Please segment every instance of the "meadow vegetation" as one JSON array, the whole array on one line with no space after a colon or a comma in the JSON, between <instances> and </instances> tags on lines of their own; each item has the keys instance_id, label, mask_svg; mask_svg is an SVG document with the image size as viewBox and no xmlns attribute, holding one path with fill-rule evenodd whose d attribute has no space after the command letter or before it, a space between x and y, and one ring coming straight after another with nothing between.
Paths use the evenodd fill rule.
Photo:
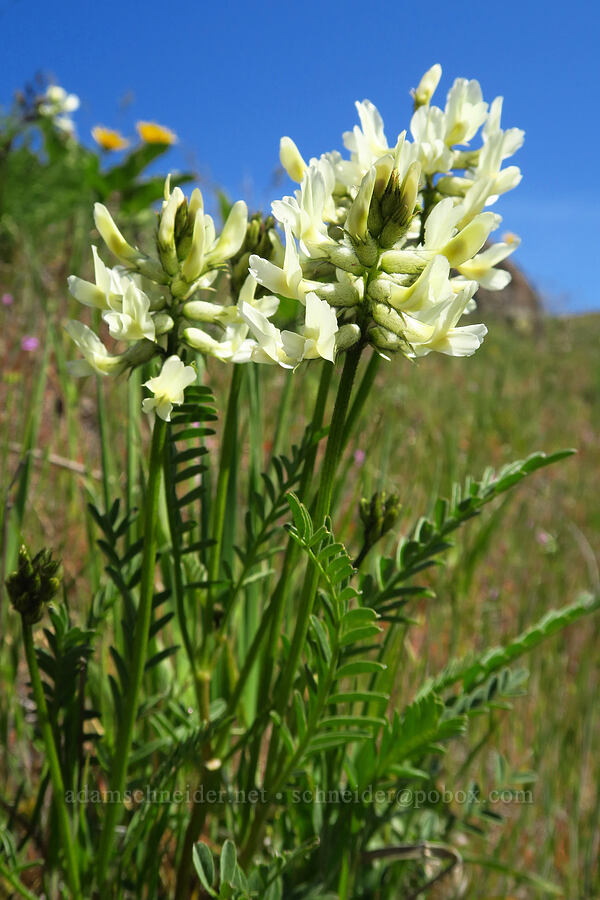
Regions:
<instances>
[{"instance_id":1,"label":"meadow vegetation","mask_svg":"<svg viewBox=\"0 0 600 900\"><path fill-rule=\"evenodd\" d=\"M380 897L415 896L426 882L433 897L594 897L600 895L600 851L598 614L591 616L600 596L598 477L600 466L600 315L546 318L516 328L502 317L500 298L483 347L473 357L378 360L370 347L359 364L356 385L373 380L373 389L348 428L333 489L332 518L316 541L312 487L301 480L308 456L319 474L325 455L325 432L305 432L330 363L322 358L293 373L269 366L235 366L194 354L198 380L172 421L184 438L165 444L174 470L200 445L202 469L192 474L185 507L176 481L159 484L154 622L127 785L248 787L267 764L266 747L253 741L253 730L279 730L277 789L311 791L312 800L276 804L276 818L226 804L200 819L187 868L190 804L127 803L118 839L122 855L110 857L111 887L97 880L102 897L208 896L267 897ZM0 477L3 591L0 612L0 895L76 897L51 800L51 774L23 646L21 623L4 587L26 543L32 556L44 547L62 562L60 590L33 632L65 789L106 788L124 706L139 574L135 567L149 487L150 419L141 412L142 383L155 371L151 363L120 378L73 380L66 364L74 354L63 324L80 311L67 289L67 275L88 272L92 202L117 202L122 229L137 246L151 245L164 181L146 171L170 147L167 140L141 141L117 162L64 137L31 94L5 123L0 156L0 359ZM241 686L239 675L273 593L285 543L297 544L289 596L300 596L304 564L321 565L322 589L290 708L277 706L297 610L293 598L283 611L280 627ZM378 833L364 803L355 817L314 802L314 790L355 785L374 760L339 736L352 719L389 748L405 740L406 756L391 762L380 784L406 793L397 817L377 807L384 829ZM366 645L339 663L379 659L372 647L385 640L389 678L367 666L342 682L354 699L344 722L330 695L325 705L338 716L335 732L317 732L305 759L300 748L340 635L343 643L356 619L354 640ZM71 806L79 881L96 868L102 803ZM207 702L186 643L213 623L218 632ZM217 579L211 584L210 527L219 495L224 445L231 451ZM577 452L546 467L543 457L508 471L502 468L537 451L555 454L567 447ZM379 623L342 605L356 603L352 582L379 611ZM479 513L479 499L494 481L489 466L504 479L502 492ZM434 885L450 846L462 862ZM446 731L434 706L431 679L445 705ZM187 544L173 535L192 519L197 525ZM395 565L407 578L383 596ZM323 426L333 420L333 390L325 398ZM273 686L271 718L261 720L261 706ZM498 665L486 653L496 646L509 647ZM355 832L371 828L375 840L363 846ZM23 128L28 114L45 150ZM557 634L548 612L575 604L557 620ZM442 532L453 511L464 526ZM340 578L325 565L328 545ZM253 872L251 863L262 846L263 864ZM99 314L92 309L85 320L98 328ZM389 844L405 848L386 860ZM360 582L349 574L360 560ZM380 723L389 708L389 731Z\"/></svg>"}]
</instances>

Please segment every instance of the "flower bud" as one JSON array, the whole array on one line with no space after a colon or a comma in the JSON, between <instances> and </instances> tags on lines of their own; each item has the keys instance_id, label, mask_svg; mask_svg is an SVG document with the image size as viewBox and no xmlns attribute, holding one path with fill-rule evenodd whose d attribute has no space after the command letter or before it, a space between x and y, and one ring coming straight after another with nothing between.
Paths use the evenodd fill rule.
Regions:
<instances>
[{"instance_id":1,"label":"flower bud","mask_svg":"<svg viewBox=\"0 0 600 900\"><path fill-rule=\"evenodd\" d=\"M405 328L405 322L401 314L392 309L385 304L381 303L374 303L371 310L373 319L378 325L383 326L386 330L391 332L400 337L404 334Z\"/></svg>"},{"instance_id":2,"label":"flower bud","mask_svg":"<svg viewBox=\"0 0 600 900\"><path fill-rule=\"evenodd\" d=\"M171 276L175 275L179 268L176 248L175 227L176 220L179 209L185 202L185 197L180 188L176 187L171 193L163 208L160 216L157 241L158 254L164 269Z\"/></svg>"},{"instance_id":3,"label":"flower bud","mask_svg":"<svg viewBox=\"0 0 600 900\"><path fill-rule=\"evenodd\" d=\"M369 341L376 349L393 352L397 352L406 348L406 342L399 336L383 327L376 325L371 325L368 330L367 337Z\"/></svg>"},{"instance_id":4,"label":"flower bud","mask_svg":"<svg viewBox=\"0 0 600 900\"><path fill-rule=\"evenodd\" d=\"M292 180L298 183L302 182L305 169L308 167L293 140L288 137L282 137L280 143L280 161L282 166Z\"/></svg>"},{"instance_id":5,"label":"flower bud","mask_svg":"<svg viewBox=\"0 0 600 900\"><path fill-rule=\"evenodd\" d=\"M103 204L94 203L94 220L97 229L109 250L129 268L135 268L144 275L157 283L166 283L167 279L163 270L159 264L137 249L132 247L125 239L116 225L109 212Z\"/></svg>"},{"instance_id":6,"label":"flower bud","mask_svg":"<svg viewBox=\"0 0 600 900\"><path fill-rule=\"evenodd\" d=\"M361 331L359 325L352 323L347 323L339 328L335 335L335 352L344 351L355 345L359 340L361 336Z\"/></svg>"},{"instance_id":7,"label":"flower bud","mask_svg":"<svg viewBox=\"0 0 600 900\"><path fill-rule=\"evenodd\" d=\"M360 301L360 294L356 287L350 282L334 282L326 283L314 282L312 287L314 291L321 299L325 299L331 306L340 307L352 307L357 306Z\"/></svg>"},{"instance_id":8,"label":"flower bud","mask_svg":"<svg viewBox=\"0 0 600 900\"><path fill-rule=\"evenodd\" d=\"M191 245L181 267L181 274L186 282L191 283L199 277L202 271L204 262L204 242L205 236L204 217L202 211L199 209L195 216Z\"/></svg>"},{"instance_id":9,"label":"flower bud","mask_svg":"<svg viewBox=\"0 0 600 900\"><path fill-rule=\"evenodd\" d=\"M388 496L384 490L373 494L370 501L364 498L359 503L359 513L364 527L364 542L363 555L388 532L392 529L400 516L401 504L398 495Z\"/></svg>"},{"instance_id":10,"label":"flower bud","mask_svg":"<svg viewBox=\"0 0 600 900\"><path fill-rule=\"evenodd\" d=\"M427 262L422 255L414 251L408 250L387 250L380 256L380 267L385 273L392 274L419 275L425 267Z\"/></svg>"},{"instance_id":11,"label":"flower bud","mask_svg":"<svg viewBox=\"0 0 600 900\"><path fill-rule=\"evenodd\" d=\"M381 200L392 175L394 167L394 156L390 153L382 157L374 164L376 173L373 195L370 204L367 226L371 235L378 237L385 223L383 211L382 212Z\"/></svg>"},{"instance_id":12,"label":"flower bud","mask_svg":"<svg viewBox=\"0 0 600 900\"><path fill-rule=\"evenodd\" d=\"M409 292L409 288L398 284L391 279L381 276L370 281L367 290L368 297L375 302L382 302L395 307L399 307Z\"/></svg>"},{"instance_id":13,"label":"flower bud","mask_svg":"<svg viewBox=\"0 0 600 900\"><path fill-rule=\"evenodd\" d=\"M196 188L192 191L188 204L188 220L186 233L190 243L185 249L186 253L179 258L184 258L189 251L197 218L203 221L204 217L204 210L203 197L200 189Z\"/></svg>"},{"instance_id":14,"label":"flower bud","mask_svg":"<svg viewBox=\"0 0 600 900\"><path fill-rule=\"evenodd\" d=\"M135 250L125 239L116 225L108 210L103 204L94 203L94 221L97 229L108 248L115 256L126 263L135 264L140 252Z\"/></svg>"},{"instance_id":15,"label":"flower bud","mask_svg":"<svg viewBox=\"0 0 600 900\"><path fill-rule=\"evenodd\" d=\"M50 550L41 550L32 560L26 545L21 545L19 549L18 566L17 570L10 574L6 582L7 591L13 607L16 611L20 613L26 625L33 625L42 618L46 605L53 599L60 587L60 561L54 560Z\"/></svg>"},{"instance_id":16,"label":"flower bud","mask_svg":"<svg viewBox=\"0 0 600 900\"><path fill-rule=\"evenodd\" d=\"M372 166L362 180L359 190L348 213L345 225L346 230L352 240L355 248L357 243L362 243L367 241L368 235L368 224L369 210L376 179L376 168Z\"/></svg>"},{"instance_id":17,"label":"flower bud","mask_svg":"<svg viewBox=\"0 0 600 900\"><path fill-rule=\"evenodd\" d=\"M170 332L174 326L174 321L172 317L165 313L160 313L155 315L153 320L154 322L156 336L157 336Z\"/></svg>"},{"instance_id":18,"label":"flower bud","mask_svg":"<svg viewBox=\"0 0 600 900\"><path fill-rule=\"evenodd\" d=\"M361 275L364 271L364 267L358 258L352 247L338 244L332 244L328 245L323 245L322 249L333 264L338 268L355 275Z\"/></svg>"},{"instance_id":19,"label":"flower bud","mask_svg":"<svg viewBox=\"0 0 600 900\"><path fill-rule=\"evenodd\" d=\"M214 322L218 320L225 314L228 309L232 309L235 312L236 307L226 307L220 304L212 303L207 301L193 300L184 304L183 309L183 314L186 319L197 322Z\"/></svg>"},{"instance_id":20,"label":"flower bud","mask_svg":"<svg viewBox=\"0 0 600 900\"><path fill-rule=\"evenodd\" d=\"M421 170L420 162L412 162L401 185L399 183L397 170L393 171L381 201L381 211L385 223L380 238L381 247L387 248L392 247L406 231L413 218L419 190Z\"/></svg>"},{"instance_id":21,"label":"flower bud","mask_svg":"<svg viewBox=\"0 0 600 900\"><path fill-rule=\"evenodd\" d=\"M423 76L419 84L414 93L414 103L415 109L424 105L428 105L439 83L442 72L441 64L434 64Z\"/></svg>"}]
</instances>

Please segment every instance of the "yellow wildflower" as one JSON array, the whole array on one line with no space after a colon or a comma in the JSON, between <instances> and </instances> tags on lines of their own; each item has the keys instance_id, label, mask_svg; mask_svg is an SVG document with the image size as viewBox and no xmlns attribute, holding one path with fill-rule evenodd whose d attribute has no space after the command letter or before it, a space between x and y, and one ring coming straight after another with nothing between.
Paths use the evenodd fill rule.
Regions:
<instances>
[{"instance_id":1,"label":"yellow wildflower","mask_svg":"<svg viewBox=\"0 0 600 900\"><path fill-rule=\"evenodd\" d=\"M147 122L141 121L136 124L136 128L140 137L145 143L154 144L174 144L177 140L177 135L167 127L158 124L154 122Z\"/></svg>"},{"instance_id":2,"label":"yellow wildflower","mask_svg":"<svg viewBox=\"0 0 600 900\"><path fill-rule=\"evenodd\" d=\"M92 129L92 135L97 144L103 149L107 151L116 151L124 149L129 146L129 141L117 131L98 125Z\"/></svg>"}]
</instances>

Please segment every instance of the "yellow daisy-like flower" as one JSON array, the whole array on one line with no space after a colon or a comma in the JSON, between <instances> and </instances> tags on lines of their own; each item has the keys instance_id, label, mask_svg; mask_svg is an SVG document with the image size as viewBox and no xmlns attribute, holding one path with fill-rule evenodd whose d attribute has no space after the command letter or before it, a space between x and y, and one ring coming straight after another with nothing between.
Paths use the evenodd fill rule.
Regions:
<instances>
[{"instance_id":1,"label":"yellow daisy-like flower","mask_svg":"<svg viewBox=\"0 0 600 900\"><path fill-rule=\"evenodd\" d=\"M177 140L177 135L168 128L157 123L140 121L136 124L136 128L140 137L145 143L154 144L174 144Z\"/></svg>"},{"instance_id":2,"label":"yellow daisy-like flower","mask_svg":"<svg viewBox=\"0 0 600 900\"><path fill-rule=\"evenodd\" d=\"M130 142L122 135L117 131L98 125L93 128L91 133L97 144L103 149L107 151L116 151L124 149L128 147Z\"/></svg>"}]
</instances>

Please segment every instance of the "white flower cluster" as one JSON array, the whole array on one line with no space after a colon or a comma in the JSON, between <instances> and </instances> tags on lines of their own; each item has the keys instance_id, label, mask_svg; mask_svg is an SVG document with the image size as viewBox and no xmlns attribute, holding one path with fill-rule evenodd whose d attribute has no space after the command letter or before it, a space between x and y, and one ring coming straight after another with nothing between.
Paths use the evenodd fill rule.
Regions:
<instances>
[{"instance_id":1,"label":"white flower cluster","mask_svg":"<svg viewBox=\"0 0 600 900\"><path fill-rule=\"evenodd\" d=\"M333 362L337 353L359 342L371 344L382 355L398 350L413 358L437 351L456 356L469 356L479 347L487 331L483 324L458 325L462 315L474 308L473 297L480 283L492 291L504 287L511 276L494 266L518 247L516 237L482 249L502 218L486 208L520 181L520 169L502 163L522 145L523 131L500 128L502 97L485 104L478 82L457 79L448 94L445 110L430 104L442 72L438 64L427 72L414 93L415 109L409 128L390 147L377 109L368 100L356 104L361 124L343 136L349 159L334 150L306 164L292 140L283 137L279 154L284 168L300 185L293 195L273 203L272 210L286 239L283 245L275 229L248 218L245 202L235 203L219 236L197 188L189 199L167 179L153 258L128 243L103 205L95 204L95 222L102 239L121 264L110 270L93 247L95 284L71 275L70 291L82 304L99 309L113 339L129 345L121 354L111 354L93 330L75 320L66 327L85 358L70 365L74 374L118 374L159 354L168 357L161 374L146 384L156 395L143 406L168 419L173 404L181 403L183 385L195 372L175 355L182 345L224 361L268 363L294 369L304 360L322 358ZM296 301L300 321L294 330L280 330L272 320L283 297ZM481 128L481 147L469 145Z\"/></svg>"},{"instance_id":2,"label":"white flower cluster","mask_svg":"<svg viewBox=\"0 0 600 900\"><path fill-rule=\"evenodd\" d=\"M77 320L68 322L66 328L85 358L69 364L73 374L118 374L149 359L162 350L158 338L180 329L185 320L185 308L189 297L203 291L209 291L227 262L239 249L246 235L247 209L242 200L233 206L221 233L217 236L213 219L204 212L202 193L196 188L188 202L180 188L171 189L167 178L165 197L159 219L157 239L158 258L154 258L131 246L118 229L106 207L96 203L94 213L96 227L108 248L121 264L111 269L102 262L96 247L92 247L95 277L94 284L72 275L68 279L70 293L83 304L100 310L112 338L130 345L120 354L111 354L93 330Z\"/></svg>"},{"instance_id":3,"label":"white flower cluster","mask_svg":"<svg viewBox=\"0 0 600 900\"><path fill-rule=\"evenodd\" d=\"M414 94L415 111L410 124L410 138L404 131L390 147L379 112L368 100L356 104L361 124L342 136L351 158L346 159L336 150L305 162L291 138L282 138L280 156L283 167L300 186L293 195L273 203L273 213L285 234L285 255L279 264L256 255L250 258L250 272L259 284L278 295L295 299L306 308L303 343L275 330L261 313L248 319L252 333L268 357L286 364L318 354L332 360L334 351L360 340L367 341L383 354L398 350L413 358L437 351L456 356L472 355L487 333L484 324L457 325L463 314L474 309L473 297L479 284L496 291L511 279L507 272L493 267L515 250L519 242L515 237L482 250L491 232L499 226L502 217L484 209L521 181L517 166L501 166L523 143L523 131L514 128L504 131L500 125L502 98L496 98L488 108L478 82L457 78L449 92L444 110L430 103L442 71L437 64L426 73ZM469 147L481 127L481 147Z\"/></svg>"},{"instance_id":4,"label":"white flower cluster","mask_svg":"<svg viewBox=\"0 0 600 900\"><path fill-rule=\"evenodd\" d=\"M65 89L58 85L49 85L38 103L38 111L41 116L51 119L56 127L66 135L73 136L75 132L75 127L70 114L80 107L79 97L74 94L68 94Z\"/></svg>"}]
</instances>

